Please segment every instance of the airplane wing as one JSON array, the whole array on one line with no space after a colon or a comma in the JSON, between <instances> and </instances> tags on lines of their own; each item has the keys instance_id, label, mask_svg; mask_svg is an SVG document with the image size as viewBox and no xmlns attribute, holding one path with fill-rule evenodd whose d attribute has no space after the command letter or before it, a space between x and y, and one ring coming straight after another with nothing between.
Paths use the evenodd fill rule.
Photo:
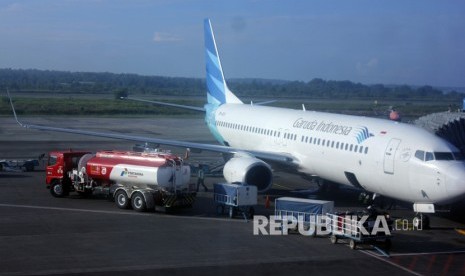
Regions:
<instances>
[{"instance_id":1,"label":"airplane wing","mask_svg":"<svg viewBox=\"0 0 465 276\"><path fill-rule=\"evenodd\" d=\"M15 119L19 125L25 128L32 129L68 133L77 134L97 137L101 137L140 142L145 143L151 143L186 148L210 151L231 154L244 153L249 154L261 159L276 162L283 165L294 166L298 163L297 159L288 154L258 151L237 149L221 145L206 144L183 141L171 140L139 136L127 135L115 133L110 133L90 131L78 129L55 127L31 124L22 123L18 118L14 107L13 102L8 90L7 91L8 95Z\"/></svg>"},{"instance_id":2,"label":"airplane wing","mask_svg":"<svg viewBox=\"0 0 465 276\"><path fill-rule=\"evenodd\" d=\"M122 100L129 100L142 102L155 104L167 106L180 108L192 110L197 111L205 112L205 108L201 107L199 107L184 105L169 103L157 101L147 100L129 97L121 97Z\"/></svg>"},{"instance_id":3,"label":"airplane wing","mask_svg":"<svg viewBox=\"0 0 465 276\"><path fill-rule=\"evenodd\" d=\"M179 108L197 111L204 112L206 111L205 108L201 107L192 106L176 104L158 101L148 100L130 97L122 97L119 99L124 100L129 100L154 104ZM265 101L256 103L251 102L251 105L267 105L267 104L276 102L276 100L267 100L269 101Z\"/></svg>"}]
</instances>

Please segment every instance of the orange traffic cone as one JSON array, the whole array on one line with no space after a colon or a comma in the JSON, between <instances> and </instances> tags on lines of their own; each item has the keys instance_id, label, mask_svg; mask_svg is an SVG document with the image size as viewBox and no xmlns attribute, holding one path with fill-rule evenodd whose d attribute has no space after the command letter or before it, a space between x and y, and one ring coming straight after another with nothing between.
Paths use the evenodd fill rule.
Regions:
<instances>
[{"instance_id":1,"label":"orange traffic cone","mask_svg":"<svg viewBox=\"0 0 465 276\"><path fill-rule=\"evenodd\" d=\"M265 207L266 209L270 208L270 202L269 195L267 195L266 198L265 203Z\"/></svg>"}]
</instances>

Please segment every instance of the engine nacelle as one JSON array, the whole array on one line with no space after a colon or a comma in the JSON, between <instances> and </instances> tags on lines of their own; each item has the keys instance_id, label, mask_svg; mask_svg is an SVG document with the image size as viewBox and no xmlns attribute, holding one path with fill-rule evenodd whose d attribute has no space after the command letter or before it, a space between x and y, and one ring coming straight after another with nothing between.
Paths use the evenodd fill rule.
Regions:
<instances>
[{"instance_id":1,"label":"engine nacelle","mask_svg":"<svg viewBox=\"0 0 465 276\"><path fill-rule=\"evenodd\" d=\"M256 185L258 192L263 192L271 188L272 184L272 173L271 168L268 164L263 161L253 157L245 157L234 157L229 160L224 166L223 173L226 181L230 183L238 182L245 183L252 185Z\"/></svg>"}]
</instances>

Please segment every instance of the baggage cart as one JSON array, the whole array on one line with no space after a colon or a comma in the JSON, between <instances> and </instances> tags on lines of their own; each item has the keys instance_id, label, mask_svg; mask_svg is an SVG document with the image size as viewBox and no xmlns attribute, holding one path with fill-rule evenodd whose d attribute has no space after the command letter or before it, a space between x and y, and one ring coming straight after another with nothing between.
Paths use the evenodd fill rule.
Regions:
<instances>
[{"instance_id":1,"label":"baggage cart","mask_svg":"<svg viewBox=\"0 0 465 276\"><path fill-rule=\"evenodd\" d=\"M312 223L320 223L318 216L324 216L325 214L333 212L334 206L334 201L329 201L317 200L300 198L288 197L280 197L275 200L275 219L281 220L285 223L285 220L289 221L290 217L292 217L299 223L303 223L303 229L306 231L310 229ZM326 222L318 226L326 227ZM317 229L315 224L313 229Z\"/></svg>"},{"instance_id":2,"label":"baggage cart","mask_svg":"<svg viewBox=\"0 0 465 276\"><path fill-rule=\"evenodd\" d=\"M392 235L388 235L383 231L379 231L374 233L373 229L378 216L384 216L390 231L392 231L393 222L390 218L388 214L369 211L371 212L345 213L327 214L327 221L330 232L330 239L331 243L336 244L339 239L349 239L349 247L355 250L358 244L371 244L379 251L385 255L388 255L374 244L383 243L386 250L390 250ZM362 216L368 216L362 225ZM366 230L366 233L361 229Z\"/></svg>"},{"instance_id":3,"label":"baggage cart","mask_svg":"<svg viewBox=\"0 0 465 276\"><path fill-rule=\"evenodd\" d=\"M254 214L254 208L253 206L257 204L257 187L253 185L220 183L214 183L214 200L216 204L216 208L218 215L224 214L226 212L228 213L230 218L232 218L238 214L242 215L247 222L247 218L252 218Z\"/></svg>"}]
</instances>

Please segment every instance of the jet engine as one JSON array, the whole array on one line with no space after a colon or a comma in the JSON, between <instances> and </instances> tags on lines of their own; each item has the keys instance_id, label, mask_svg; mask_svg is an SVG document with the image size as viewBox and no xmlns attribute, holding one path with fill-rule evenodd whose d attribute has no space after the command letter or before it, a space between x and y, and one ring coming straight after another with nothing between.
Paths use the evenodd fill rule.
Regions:
<instances>
[{"instance_id":1,"label":"jet engine","mask_svg":"<svg viewBox=\"0 0 465 276\"><path fill-rule=\"evenodd\" d=\"M226 181L230 183L239 182L257 186L258 192L262 192L266 191L271 188L272 184L272 173L271 168L268 164L263 161L253 157L245 156L239 157L234 157L227 161L224 166L223 173Z\"/></svg>"}]
</instances>

